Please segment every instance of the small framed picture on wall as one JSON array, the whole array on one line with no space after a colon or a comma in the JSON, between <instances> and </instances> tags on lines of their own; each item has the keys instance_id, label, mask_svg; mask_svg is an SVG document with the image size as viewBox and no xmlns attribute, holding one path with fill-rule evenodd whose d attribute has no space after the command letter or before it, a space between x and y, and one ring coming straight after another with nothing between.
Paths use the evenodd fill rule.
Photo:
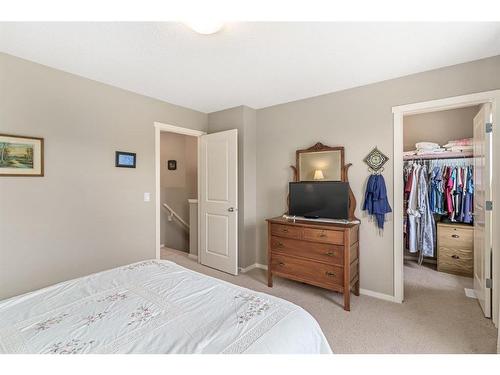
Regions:
<instances>
[{"instance_id":1,"label":"small framed picture on wall","mask_svg":"<svg viewBox=\"0 0 500 375\"><path fill-rule=\"evenodd\" d=\"M176 170L177 168L177 161L175 160L168 160L167 164L168 170Z\"/></svg>"},{"instance_id":2,"label":"small framed picture on wall","mask_svg":"<svg viewBox=\"0 0 500 375\"><path fill-rule=\"evenodd\" d=\"M120 151L116 151L115 158L115 165L116 167L127 168L136 168L136 153L126 152Z\"/></svg>"}]
</instances>

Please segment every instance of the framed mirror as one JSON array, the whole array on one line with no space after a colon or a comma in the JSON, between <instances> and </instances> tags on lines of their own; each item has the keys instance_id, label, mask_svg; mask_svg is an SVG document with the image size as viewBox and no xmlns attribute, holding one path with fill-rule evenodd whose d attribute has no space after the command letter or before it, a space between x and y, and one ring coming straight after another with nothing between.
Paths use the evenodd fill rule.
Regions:
<instances>
[{"instance_id":1,"label":"framed mirror","mask_svg":"<svg viewBox=\"0 0 500 375\"><path fill-rule=\"evenodd\" d=\"M343 171L344 163L344 147L331 147L318 143L317 144L307 149L296 151L296 155L297 181L344 181Z\"/></svg>"},{"instance_id":2,"label":"framed mirror","mask_svg":"<svg viewBox=\"0 0 500 375\"><path fill-rule=\"evenodd\" d=\"M296 165L291 167L294 172L294 181L339 181L348 182L348 176L347 172L351 164L345 164L344 157L344 146L329 147L319 142L309 148L296 151ZM356 205L356 200L351 189L349 187L349 220L358 220L354 215Z\"/></svg>"}]
</instances>

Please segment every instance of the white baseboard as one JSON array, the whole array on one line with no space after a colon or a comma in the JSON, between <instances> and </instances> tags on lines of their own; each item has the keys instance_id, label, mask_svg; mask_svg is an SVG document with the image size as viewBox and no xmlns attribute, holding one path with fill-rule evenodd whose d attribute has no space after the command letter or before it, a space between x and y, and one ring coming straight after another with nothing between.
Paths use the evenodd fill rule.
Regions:
<instances>
[{"instance_id":1,"label":"white baseboard","mask_svg":"<svg viewBox=\"0 0 500 375\"><path fill-rule=\"evenodd\" d=\"M243 273L245 273L251 270L256 268L266 270L268 269L267 265L264 265L259 263L255 263L249 266L244 268L240 268L240 272Z\"/></svg>"},{"instance_id":2,"label":"white baseboard","mask_svg":"<svg viewBox=\"0 0 500 375\"><path fill-rule=\"evenodd\" d=\"M164 248L165 246L165 244L160 244L160 248Z\"/></svg>"},{"instance_id":3,"label":"white baseboard","mask_svg":"<svg viewBox=\"0 0 500 375\"><path fill-rule=\"evenodd\" d=\"M197 255L189 254L188 253L188 258L195 259L193 260L198 260L198 256Z\"/></svg>"},{"instance_id":4,"label":"white baseboard","mask_svg":"<svg viewBox=\"0 0 500 375\"><path fill-rule=\"evenodd\" d=\"M379 299L392 302L400 302L396 300L394 296L369 290L365 289L360 289L360 294Z\"/></svg>"}]
</instances>

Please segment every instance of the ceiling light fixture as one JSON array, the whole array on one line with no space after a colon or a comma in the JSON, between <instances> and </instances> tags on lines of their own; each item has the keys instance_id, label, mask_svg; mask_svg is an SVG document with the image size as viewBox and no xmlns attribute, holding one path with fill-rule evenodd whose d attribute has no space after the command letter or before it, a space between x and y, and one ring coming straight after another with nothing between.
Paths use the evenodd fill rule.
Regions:
<instances>
[{"instance_id":1,"label":"ceiling light fixture","mask_svg":"<svg viewBox=\"0 0 500 375\"><path fill-rule=\"evenodd\" d=\"M196 32L204 35L208 35L216 33L221 30L224 25L223 21L209 20L197 20L185 22L186 25Z\"/></svg>"}]
</instances>

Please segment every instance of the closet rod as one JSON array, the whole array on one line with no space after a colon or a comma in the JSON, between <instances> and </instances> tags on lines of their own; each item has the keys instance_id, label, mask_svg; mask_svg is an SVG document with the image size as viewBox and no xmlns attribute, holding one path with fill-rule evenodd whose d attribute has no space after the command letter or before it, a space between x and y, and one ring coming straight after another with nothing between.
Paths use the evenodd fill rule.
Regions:
<instances>
[{"instance_id":1,"label":"closet rod","mask_svg":"<svg viewBox=\"0 0 500 375\"><path fill-rule=\"evenodd\" d=\"M435 160L456 159L462 159L473 158L473 154L471 153L467 153L466 155L462 155L458 154L450 155L442 156L444 155L428 155L424 156L420 155L414 155L404 156L403 159L404 161L421 160Z\"/></svg>"}]
</instances>

